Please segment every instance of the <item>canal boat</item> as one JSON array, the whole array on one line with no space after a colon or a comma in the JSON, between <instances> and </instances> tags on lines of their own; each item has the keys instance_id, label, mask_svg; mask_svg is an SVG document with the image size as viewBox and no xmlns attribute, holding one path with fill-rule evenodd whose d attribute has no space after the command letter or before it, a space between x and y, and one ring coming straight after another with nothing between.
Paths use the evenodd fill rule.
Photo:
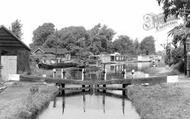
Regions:
<instances>
[{"instance_id":1,"label":"canal boat","mask_svg":"<svg viewBox=\"0 0 190 119\"><path fill-rule=\"evenodd\" d=\"M75 67L79 68L83 68L87 67L84 65L78 64L80 63L69 62L65 63L61 62L61 63L50 64L38 63L38 68L40 68L50 70L58 68L70 68Z\"/></svg>"}]
</instances>

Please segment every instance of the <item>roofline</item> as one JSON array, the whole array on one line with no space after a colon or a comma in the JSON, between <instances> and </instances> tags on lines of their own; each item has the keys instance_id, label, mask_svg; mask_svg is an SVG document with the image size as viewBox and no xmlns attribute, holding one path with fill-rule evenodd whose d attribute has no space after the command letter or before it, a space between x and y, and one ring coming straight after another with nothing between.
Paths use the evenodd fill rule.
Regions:
<instances>
[{"instance_id":1,"label":"roofline","mask_svg":"<svg viewBox=\"0 0 190 119\"><path fill-rule=\"evenodd\" d=\"M32 52L32 54L36 54L34 53L38 50L40 50L44 53L45 53L47 52L42 49L44 48L38 47L37 49ZM69 51L64 52L67 53L69 53ZM53 54L57 54L55 53L53 52ZM49 49L48 47L47 49ZM48 51L47 53L49 53ZM59 54L59 53L58 52L58 54Z\"/></svg>"},{"instance_id":2,"label":"roofline","mask_svg":"<svg viewBox=\"0 0 190 119\"><path fill-rule=\"evenodd\" d=\"M12 31L8 30L5 26L1 25L0 28L3 28L4 29L9 33L15 38L24 46L25 46L26 49L30 51L31 51L29 47L24 43L22 42L20 38L17 37Z\"/></svg>"},{"instance_id":3,"label":"roofline","mask_svg":"<svg viewBox=\"0 0 190 119\"><path fill-rule=\"evenodd\" d=\"M38 50L41 50L44 54L44 52L39 46L37 49L32 52L32 54Z\"/></svg>"}]
</instances>

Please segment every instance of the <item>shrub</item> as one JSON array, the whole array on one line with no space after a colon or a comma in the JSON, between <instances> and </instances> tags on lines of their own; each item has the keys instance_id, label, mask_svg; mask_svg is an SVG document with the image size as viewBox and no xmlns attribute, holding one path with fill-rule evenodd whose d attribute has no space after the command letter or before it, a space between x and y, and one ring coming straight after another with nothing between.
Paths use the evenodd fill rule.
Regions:
<instances>
[{"instance_id":1,"label":"shrub","mask_svg":"<svg viewBox=\"0 0 190 119\"><path fill-rule=\"evenodd\" d=\"M30 89L30 94L32 94L32 95L39 92L39 87L37 86L32 86Z\"/></svg>"}]
</instances>

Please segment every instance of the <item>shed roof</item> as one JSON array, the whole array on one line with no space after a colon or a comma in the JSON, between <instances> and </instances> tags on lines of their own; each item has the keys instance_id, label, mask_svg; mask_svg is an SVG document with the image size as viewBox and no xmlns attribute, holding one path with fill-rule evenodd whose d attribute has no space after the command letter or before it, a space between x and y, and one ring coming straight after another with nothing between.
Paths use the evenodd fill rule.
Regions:
<instances>
[{"instance_id":1,"label":"shed roof","mask_svg":"<svg viewBox=\"0 0 190 119\"><path fill-rule=\"evenodd\" d=\"M29 51L30 51L30 48L21 41L20 38L19 38L15 35L9 30L5 27L2 25L0 27L0 47L11 47L24 48Z\"/></svg>"}]
</instances>

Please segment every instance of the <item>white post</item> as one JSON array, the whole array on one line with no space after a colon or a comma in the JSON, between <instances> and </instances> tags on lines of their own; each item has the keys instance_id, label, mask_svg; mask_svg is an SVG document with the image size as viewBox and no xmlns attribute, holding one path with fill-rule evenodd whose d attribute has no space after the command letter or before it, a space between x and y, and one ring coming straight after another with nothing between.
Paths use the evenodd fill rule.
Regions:
<instances>
[{"instance_id":1,"label":"white post","mask_svg":"<svg viewBox=\"0 0 190 119\"><path fill-rule=\"evenodd\" d=\"M56 69L53 69L53 78L55 78L56 74Z\"/></svg>"},{"instance_id":2,"label":"white post","mask_svg":"<svg viewBox=\"0 0 190 119\"><path fill-rule=\"evenodd\" d=\"M84 69L82 69L82 81L84 81Z\"/></svg>"},{"instance_id":3,"label":"white post","mask_svg":"<svg viewBox=\"0 0 190 119\"><path fill-rule=\"evenodd\" d=\"M64 69L62 67L61 72L61 79L64 79Z\"/></svg>"},{"instance_id":4,"label":"white post","mask_svg":"<svg viewBox=\"0 0 190 119\"><path fill-rule=\"evenodd\" d=\"M128 70L124 69L124 73L125 71L124 75L124 79L127 79L127 71Z\"/></svg>"},{"instance_id":5,"label":"white post","mask_svg":"<svg viewBox=\"0 0 190 119\"><path fill-rule=\"evenodd\" d=\"M107 76L106 73L107 75L106 69L104 69L105 73L104 74L104 80L106 81Z\"/></svg>"}]
</instances>

